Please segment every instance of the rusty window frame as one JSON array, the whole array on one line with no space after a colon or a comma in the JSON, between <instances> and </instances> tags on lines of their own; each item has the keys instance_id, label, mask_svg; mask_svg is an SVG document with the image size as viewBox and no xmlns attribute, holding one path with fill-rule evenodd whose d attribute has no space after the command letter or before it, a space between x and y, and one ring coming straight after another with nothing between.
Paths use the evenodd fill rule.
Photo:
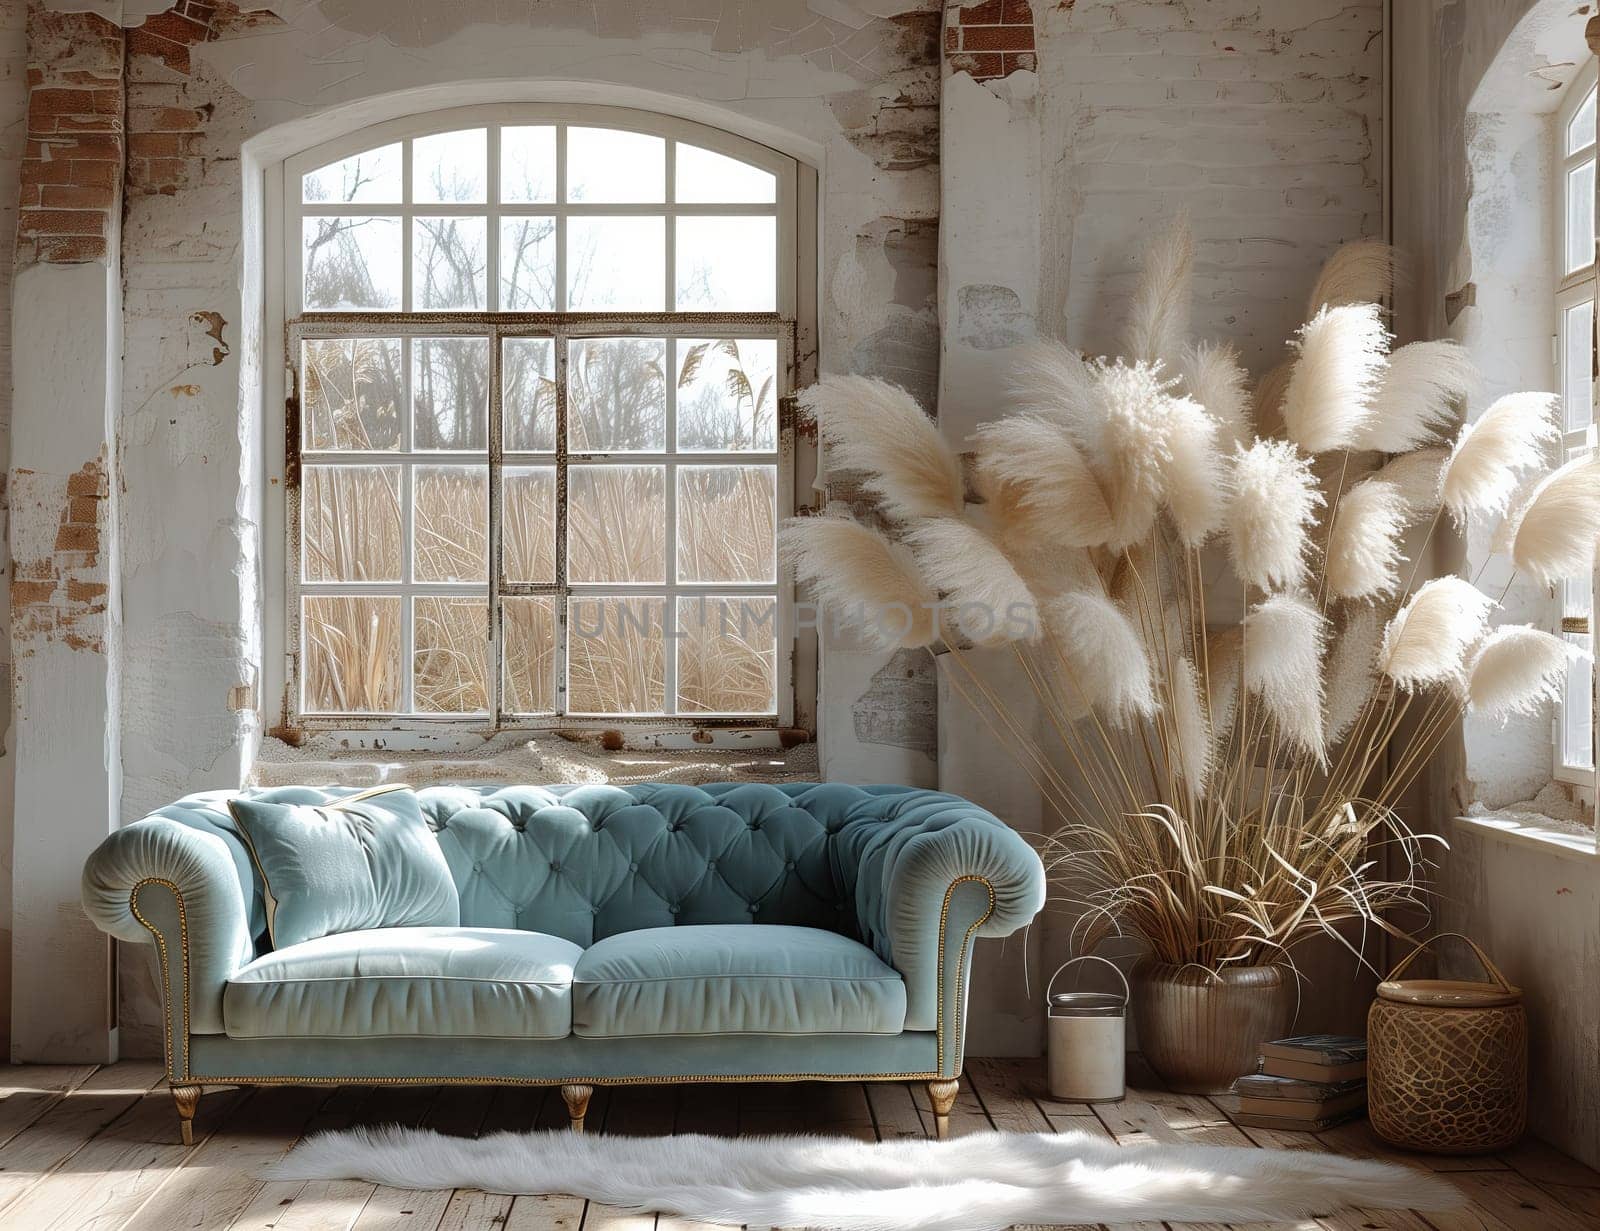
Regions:
<instances>
[{"instance_id":1,"label":"rusty window frame","mask_svg":"<svg viewBox=\"0 0 1600 1231\"><path fill-rule=\"evenodd\" d=\"M778 569L775 584L760 586L678 584L670 544L666 582L660 586L572 588L565 580L565 338L630 332L669 338L719 336L776 338L779 347L778 436L774 453L676 455L676 439L667 441L670 458L629 456L668 467L668 491L674 493L673 468L680 464L776 464L779 518L796 506L796 490L815 469L814 449L803 437L797 453L792 390L812 373L815 355L815 172L793 159L729 133L673 117L603 107L531 104L461 108L380 124L287 160L281 183L284 206L275 229L285 256L284 303L299 304L299 175L305 170L396 139L406 139L404 174L410 180L410 139L482 122L490 128L490 181L497 179L498 126L523 123L594 124L668 136L667 200L659 206L625 208L619 212L660 212L668 218L667 295L672 293L673 216L770 211L778 218L778 313L401 312L307 312L285 322L284 597L281 641L285 723L290 729L432 731L444 728L510 730L620 726L663 730L801 726L814 731L815 679L815 651L815 632L796 628L793 582ZM300 468L299 342L307 337L434 336L451 332L489 337L491 350L490 567L487 585L425 586L421 590L488 596L491 706L488 714L374 713L308 713L301 706L300 599L305 592L341 593L339 585L301 582L299 524ZM645 714L576 715L565 713L565 596L575 593L661 595L670 629L678 595L700 592L776 594L778 612L777 713L769 715ZM502 471L499 371L504 337L551 336L557 357L558 475L557 581L541 585L506 584L499 552L499 505ZM504 709L502 599L545 592L557 599L557 711L546 715L507 714ZM780 195L772 207L680 206L673 199L675 141L684 140L778 171ZM482 207L412 207L408 190L405 221L408 251L410 213L481 211L489 216L489 265L494 267L499 217L545 211L544 206L501 209L495 188ZM384 587L384 593L400 593L408 627L416 583ZM561 215L616 212L606 206L550 206ZM407 679L414 670L406 639L400 650ZM676 705L673 668L666 681L668 708ZM675 656L670 634L665 647L669 665ZM487 269L492 294L498 272ZM557 243L558 260L565 262L564 244Z\"/></svg>"}]
</instances>

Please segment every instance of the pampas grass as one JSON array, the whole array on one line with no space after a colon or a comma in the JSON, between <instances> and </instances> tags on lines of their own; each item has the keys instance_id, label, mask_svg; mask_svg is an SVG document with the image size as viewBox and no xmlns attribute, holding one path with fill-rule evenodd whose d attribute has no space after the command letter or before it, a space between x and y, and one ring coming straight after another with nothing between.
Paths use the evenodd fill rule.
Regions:
<instances>
[{"instance_id":1,"label":"pampas grass","mask_svg":"<svg viewBox=\"0 0 1600 1231\"><path fill-rule=\"evenodd\" d=\"M1226 472L1223 458L1217 447L1219 424L1199 403L1187 398L1169 400L1168 442L1170 455L1165 485L1167 507L1180 539L1189 547L1197 547L1221 527L1226 495Z\"/></svg>"},{"instance_id":2,"label":"pampas grass","mask_svg":"<svg viewBox=\"0 0 1600 1231\"><path fill-rule=\"evenodd\" d=\"M1009 399L1017 413L1044 416L1078 428L1094 418L1096 405L1094 368L1078 354L1060 342L1036 339L1007 351L1010 362Z\"/></svg>"},{"instance_id":3,"label":"pampas grass","mask_svg":"<svg viewBox=\"0 0 1600 1231\"><path fill-rule=\"evenodd\" d=\"M924 578L946 596L943 607L961 633L980 646L1037 636L1038 618L1034 596L1005 553L976 527L954 518L930 518L919 523L905 535Z\"/></svg>"},{"instance_id":4,"label":"pampas grass","mask_svg":"<svg viewBox=\"0 0 1600 1231\"><path fill-rule=\"evenodd\" d=\"M1431 517L1440 507L1440 486L1448 454L1444 447L1436 447L1401 455L1388 462L1374 475L1374 479L1394 487L1406 502L1408 514L1408 524Z\"/></svg>"},{"instance_id":5,"label":"pampas grass","mask_svg":"<svg viewBox=\"0 0 1600 1231\"><path fill-rule=\"evenodd\" d=\"M1190 397L1201 405L1218 424L1218 447L1230 454L1234 446L1248 444L1251 438L1250 392L1248 375L1238 361L1237 351L1230 345L1203 343L1185 350L1181 366L1184 386Z\"/></svg>"},{"instance_id":6,"label":"pampas grass","mask_svg":"<svg viewBox=\"0 0 1600 1231\"><path fill-rule=\"evenodd\" d=\"M1042 541L1077 547L1099 546L1110 540L1117 528L1102 487L1063 424L1032 414L1011 416L982 426L975 432L977 476L984 493L999 499L1005 491L1017 506L1017 528Z\"/></svg>"},{"instance_id":7,"label":"pampas grass","mask_svg":"<svg viewBox=\"0 0 1600 1231\"><path fill-rule=\"evenodd\" d=\"M1463 578L1448 576L1425 582L1386 627L1380 652L1381 671L1403 689L1414 690L1429 684L1458 682L1462 675L1464 654L1482 635L1493 602Z\"/></svg>"},{"instance_id":8,"label":"pampas grass","mask_svg":"<svg viewBox=\"0 0 1600 1231\"><path fill-rule=\"evenodd\" d=\"M1354 446L1373 415L1372 403L1383 371L1388 336L1375 304L1351 304L1321 308L1301 330L1296 360L1284 396L1282 411L1285 429L1290 439L1311 453Z\"/></svg>"},{"instance_id":9,"label":"pampas grass","mask_svg":"<svg viewBox=\"0 0 1600 1231\"><path fill-rule=\"evenodd\" d=\"M1081 702L1103 712L1116 723L1155 714L1157 707L1149 659L1140 635L1121 610L1103 595L1084 592L1064 595L1052 601L1046 609L1045 627L1060 659L1070 692Z\"/></svg>"},{"instance_id":10,"label":"pampas grass","mask_svg":"<svg viewBox=\"0 0 1600 1231\"><path fill-rule=\"evenodd\" d=\"M1123 550L1147 536L1159 512L1173 460L1172 448L1170 398L1157 369L1145 364L1130 365L1099 365L1094 376L1100 411L1097 420L1080 431L1081 442L1092 459L1098 459L1098 470L1113 518L1112 533L1104 545L1114 551Z\"/></svg>"},{"instance_id":11,"label":"pampas grass","mask_svg":"<svg viewBox=\"0 0 1600 1231\"><path fill-rule=\"evenodd\" d=\"M1257 440L1249 449L1240 451L1234 459L1226 516L1229 552L1234 571L1246 584L1263 589L1300 586L1307 572L1308 532L1324 502L1309 464L1288 441Z\"/></svg>"},{"instance_id":12,"label":"pampas grass","mask_svg":"<svg viewBox=\"0 0 1600 1231\"><path fill-rule=\"evenodd\" d=\"M1399 585L1400 541L1409 519L1409 504L1397 487L1373 477L1356 484L1340 499L1326 546L1325 573L1326 593L1334 598L1353 599L1376 598L1393 594Z\"/></svg>"},{"instance_id":13,"label":"pampas grass","mask_svg":"<svg viewBox=\"0 0 1600 1231\"><path fill-rule=\"evenodd\" d=\"M1463 425L1455 440L1440 479L1441 501L1460 525L1474 512L1493 514L1503 512L1515 493L1520 472L1543 467L1546 450L1558 433L1555 416L1556 399L1548 393L1517 393L1501 397L1476 421Z\"/></svg>"},{"instance_id":14,"label":"pampas grass","mask_svg":"<svg viewBox=\"0 0 1600 1231\"><path fill-rule=\"evenodd\" d=\"M1466 669L1466 693L1469 711L1493 718L1537 714L1546 703L1559 700L1567 666L1576 651L1561 638L1525 625L1510 625L1493 630L1474 650Z\"/></svg>"},{"instance_id":15,"label":"pampas grass","mask_svg":"<svg viewBox=\"0 0 1600 1231\"><path fill-rule=\"evenodd\" d=\"M1189 289L1194 257L1193 236L1186 219L1180 216L1162 237L1147 249L1132 304L1126 340L1127 356L1138 362L1176 368L1187 339L1189 312Z\"/></svg>"},{"instance_id":16,"label":"pampas grass","mask_svg":"<svg viewBox=\"0 0 1600 1231\"><path fill-rule=\"evenodd\" d=\"M1356 609L1338 635L1328 660L1325 735L1326 746L1334 747L1341 743L1363 711L1376 683L1380 636L1378 611L1370 605Z\"/></svg>"},{"instance_id":17,"label":"pampas grass","mask_svg":"<svg viewBox=\"0 0 1600 1231\"><path fill-rule=\"evenodd\" d=\"M1327 619L1303 595L1275 594L1254 607L1245 619L1244 648L1244 678L1247 689L1259 696L1283 734L1320 762L1326 759L1322 715L1322 660L1327 638Z\"/></svg>"},{"instance_id":18,"label":"pampas grass","mask_svg":"<svg viewBox=\"0 0 1600 1231\"><path fill-rule=\"evenodd\" d=\"M1425 559L1447 508L1457 521L1502 511L1526 472L1541 471L1555 431L1548 394L1505 396L1445 446L1432 444L1472 388L1472 367L1454 343L1420 343L1389 352L1379 301L1391 288L1392 253L1376 243L1342 248L1323 273L1293 357L1257 382L1253 416L1234 350L1182 337L1190 249L1181 236L1164 242L1148 259L1130 326L1131 357L1087 360L1057 342L1012 352L1013 411L976 432L975 481L985 502L964 513L956 504L947 458L912 431L905 403L895 404L874 447L905 452L868 480L932 497L898 502L893 511L926 508L899 532L915 556L873 537L848 545L873 574L859 587L840 577L858 565L823 542L808 545L804 571L835 596L924 594L990 614L958 617L940 649L950 682L1016 754L1060 826L1044 847L1081 921L1072 939L1085 951L1109 932L1135 933L1157 960L1209 969L1284 961L1308 937L1397 930L1388 915L1418 906L1426 837L1407 828L1398 806L1468 706L1484 714L1527 713L1560 684L1561 642L1532 630L1487 632L1492 601L1459 576L1424 580L1401 552ZM1541 581L1590 565L1600 533L1600 463L1584 460L1528 486L1503 534L1517 568ZM1009 641L1042 723L1029 729L970 645ZM1042 611L1042 638L1023 620L996 634L993 619L1032 605ZM1402 540L1421 521L1429 526L1413 545Z\"/></svg>"},{"instance_id":19,"label":"pampas grass","mask_svg":"<svg viewBox=\"0 0 1600 1231\"><path fill-rule=\"evenodd\" d=\"M1547 586L1565 579L1590 575L1600 551L1600 454L1593 453L1572 460L1536 483L1504 522L1502 540L1510 543L1510 554L1517 567Z\"/></svg>"},{"instance_id":20,"label":"pampas grass","mask_svg":"<svg viewBox=\"0 0 1600 1231\"><path fill-rule=\"evenodd\" d=\"M872 615L861 622L861 630L876 645L928 646L939 637L933 614L939 597L925 582L909 550L845 515L827 515L789 519L780 533L780 548L798 580L811 586L820 605L842 611L858 604ZM903 620L892 620L890 613L903 613Z\"/></svg>"},{"instance_id":21,"label":"pampas grass","mask_svg":"<svg viewBox=\"0 0 1600 1231\"><path fill-rule=\"evenodd\" d=\"M1396 249L1378 240L1359 240L1341 245L1326 262L1311 293L1307 310L1308 318L1325 307L1359 303L1378 304L1386 301L1393 292L1398 264Z\"/></svg>"},{"instance_id":22,"label":"pampas grass","mask_svg":"<svg viewBox=\"0 0 1600 1231\"><path fill-rule=\"evenodd\" d=\"M1203 688L1194 664L1187 658L1179 658L1175 663L1171 678L1170 722L1179 771L1198 799L1204 799L1212 766L1212 740L1210 716L1203 699Z\"/></svg>"},{"instance_id":23,"label":"pampas grass","mask_svg":"<svg viewBox=\"0 0 1600 1231\"><path fill-rule=\"evenodd\" d=\"M889 383L860 376L833 375L825 377L802 394L799 404L815 416L822 434L832 447L832 460L843 468L867 472L867 488L881 498L883 510L890 516L906 522L920 517L959 516L963 510L965 490L959 458L915 400L904 390Z\"/></svg>"},{"instance_id":24,"label":"pampas grass","mask_svg":"<svg viewBox=\"0 0 1600 1231\"><path fill-rule=\"evenodd\" d=\"M1389 453L1403 453L1436 441L1442 429L1455 418L1457 403L1465 400L1476 388L1480 377L1465 347L1451 340L1417 342L1398 348L1389 356L1373 400L1373 414L1355 435L1355 447Z\"/></svg>"}]
</instances>

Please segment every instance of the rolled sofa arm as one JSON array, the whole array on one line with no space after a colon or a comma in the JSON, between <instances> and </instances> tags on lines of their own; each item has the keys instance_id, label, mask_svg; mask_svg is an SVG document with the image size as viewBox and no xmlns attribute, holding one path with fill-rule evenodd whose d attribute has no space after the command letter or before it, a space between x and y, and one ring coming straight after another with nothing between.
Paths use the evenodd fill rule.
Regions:
<instances>
[{"instance_id":1,"label":"rolled sofa arm","mask_svg":"<svg viewBox=\"0 0 1600 1231\"><path fill-rule=\"evenodd\" d=\"M227 980L254 956L247 908L235 861L221 837L158 815L137 822L110 834L86 862L81 883L85 911L97 926L121 940L157 944L163 985L165 1034L169 1077L186 1077L189 1034L223 1034L222 996Z\"/></svg>"},{"instance_id":2,"label":"rolled sofa arm","mask_svg":"<svg viewBox=\"0 0 1600 1231\"><path fill-rule=\"evenodd\" d=\"M905 979L907 994L907 1030L938 1030L941 1073L959 1072L972 941L979 936L1006 936L1028 924L1044 906L1045 878L1041 859L1024 838L988 812L956 797L929 793L907 813L888 822L882 845L867 861L858 889L866 897L857 904L876 949Z\"/></svg>"}]
</instances>

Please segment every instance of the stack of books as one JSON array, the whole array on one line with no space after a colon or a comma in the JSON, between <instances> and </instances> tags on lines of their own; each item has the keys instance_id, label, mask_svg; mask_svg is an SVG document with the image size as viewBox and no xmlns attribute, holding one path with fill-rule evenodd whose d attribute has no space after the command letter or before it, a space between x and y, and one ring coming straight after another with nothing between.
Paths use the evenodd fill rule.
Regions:
<instances>
[{"instance_id":1,"label":"stack of books","mask_svg":"<svg viewBox=\"0 0 1600 1231\"><path fill-rule=\"evenodd\" d=\"M1239 1099L1234 1121L1245 1126L1294 1131L1320 1131L1362 1115L1366 1104L1366 1040L1355 1036L1309 1035L1275 1040L1261 1045L1257 1073L1239 1078L1233 1088Z\"/></svg>"}]
</instances>

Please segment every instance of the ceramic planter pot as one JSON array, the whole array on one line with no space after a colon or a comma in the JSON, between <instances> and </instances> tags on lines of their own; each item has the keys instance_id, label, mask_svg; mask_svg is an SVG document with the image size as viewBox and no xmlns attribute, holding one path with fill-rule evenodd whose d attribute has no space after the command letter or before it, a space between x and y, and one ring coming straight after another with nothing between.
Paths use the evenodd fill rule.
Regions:
<instances>
[{"instance_id":1,"label":"ceramic planter pot","mask_svg":"<svg viewBox=\"0 0 1600 1231\"><path fill-rule=\"evenodd\" d=\"M1215 1093L1227 1090L1237 1077L1256 1070L1260 1043L1287 1035L1294 1010L1292 973L1280 966L1233 967L1219 972L1164 964L1147 959L1136 965L1131 982L1131 1005L1138 1045L1146 1060L1173 1090L1184 1093Z\"/></svg>"}]
</instances>

